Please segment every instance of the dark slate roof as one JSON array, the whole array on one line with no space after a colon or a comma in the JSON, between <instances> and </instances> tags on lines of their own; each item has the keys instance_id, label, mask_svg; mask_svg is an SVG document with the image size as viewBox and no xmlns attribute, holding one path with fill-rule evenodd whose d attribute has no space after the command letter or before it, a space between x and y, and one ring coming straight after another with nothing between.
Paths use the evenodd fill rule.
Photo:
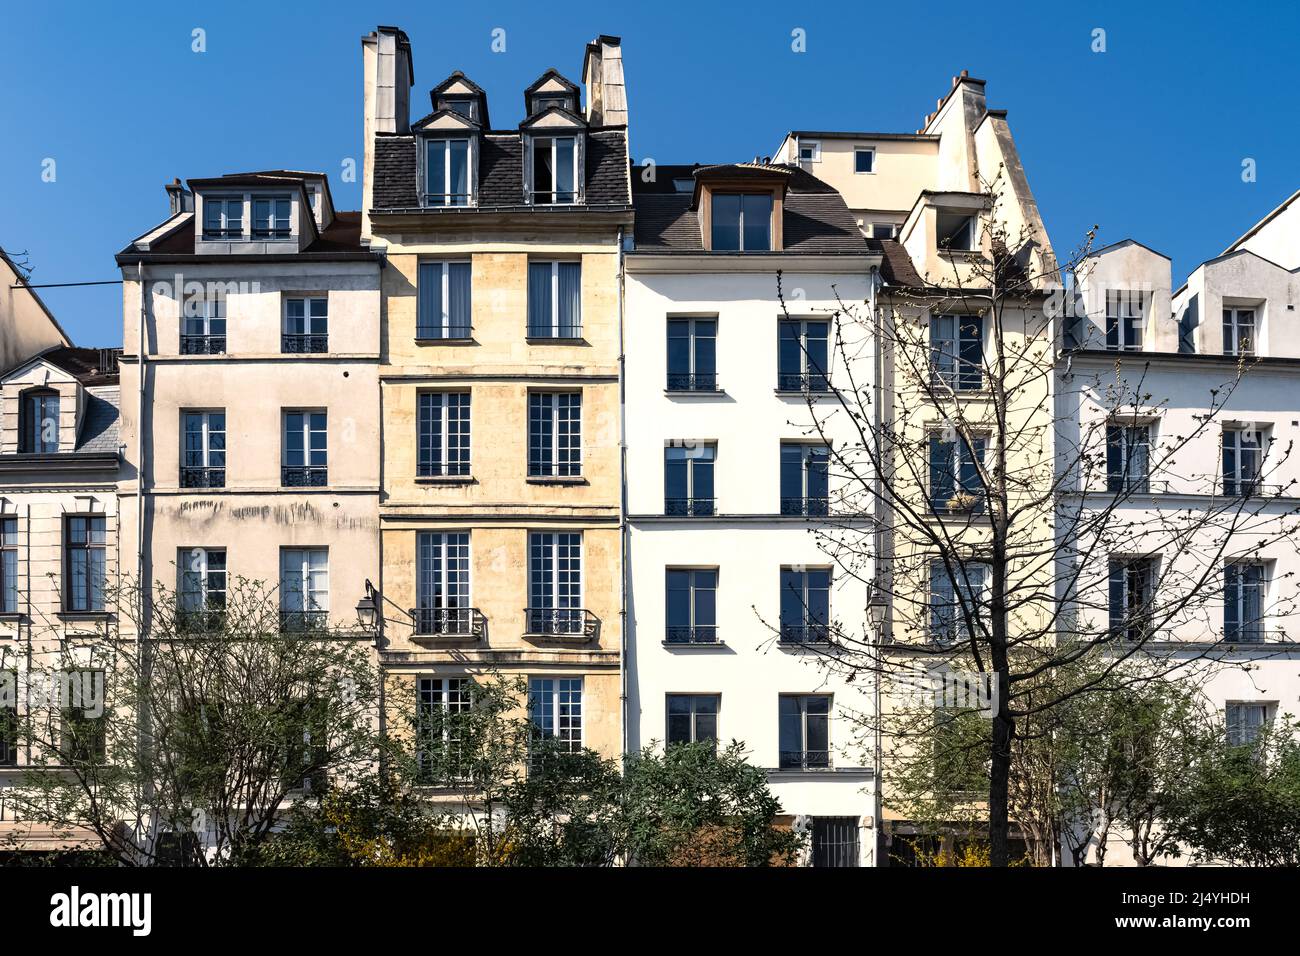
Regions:
<instances>
[{"instance_id":1,"label":"dark slate roof","mask_svg":"<svg viewBox=\"0 0 1300 956\"><path fill-rule=\"evenodd\" d=\"M361 213L357 211L336 211L330 226L318 234L317 238L301 254L332 253L348 253L370 255L369 250L361 245ZM137 249L133 243L118 253L118 257L147 258L157 256L195 255L194 244L195 217L191 215L188 220L162 238L153 242L149 251L144 253Z\"/></svg>"},{"instance_id":2,"label":"dark slate roof","mask_svg":"<svg viewBox=\"0 0 1300 956\"><path fill-rule=\"evenodd\" d=\"M855 220L837 190L796 166L776 163L766 170L789 174L783 208L784 251L792 253L867 253L868 247ZM638 251L697 252L703 249L697 212L691 209L692 193L677 191L673 180L693 179L696 170L762 172L749 163L733 166L656 166L652 182L644 181L644 167L632 168L636 247Z\"/></svg>"},{"instance_id":3,"label":"dark slate roof","mask_svg":"<svg viewBox=\"0 0 1300 956\"><path fill-rule=\"evenodd\" d=\"M71 374L86 386L115 384L119 381L118 358L122 349L110 349L88 348L65 346L48 350L36 357Z\"/></svg>"},{"instance_id":4,"label":"dark slate roof","mask_svg":"<svg viewBox=\"0 0 1300 956\"><path fill-rule=\"evenodd\" d=\"M926 285L903 246L895 239L866 239L868 249L882 253L881 275L886 285L915 290L923 289Z\"/></svg>"},{"instance_id":5,"label":"dark slate roof","mask_svg":"<svg viewBox=\"0 0 1300 956\"><path fill-rule=\"evenodd\" d=\"M87 389L86 397L87 403L76 445L76 452L97 453L117 453L119 449L119 417L120 389L115 385Z\"/></svg>"},{"instance_id":6,"label":"dark slate roof","mask_svg":"<svg viewBox=\"0 0 1300 956\"><path fill-rule=\"evenodd\" d=\"M478 209L523 206L523 145L519 132L486 132L481 139L478 176L479 180ZM628 206L628 164L625 128L589 129L586 143L585 182L586 201L589 206ZM415 135L388 135L375 137L374 209L413 209L419 206L417 187L417 148Z\"/></svg>"}]
</instances>

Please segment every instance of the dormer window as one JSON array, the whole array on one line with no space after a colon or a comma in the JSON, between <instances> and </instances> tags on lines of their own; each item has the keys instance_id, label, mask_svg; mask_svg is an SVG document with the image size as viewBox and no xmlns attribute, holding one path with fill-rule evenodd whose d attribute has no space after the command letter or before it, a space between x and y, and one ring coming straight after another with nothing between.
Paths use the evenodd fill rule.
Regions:
<instances>
[{"instance_id":1,"label":"dormer window","mask_svg":"<svg viewBox=\"0 0 1300 956\"><path fill-rule=\"evenodd\" d=\"M578 170L577 139L572 136L559 137L533 137L532 142L532 182L531 201L535 204L574 204L578 197Z\"/></svg>"},{"instance_id":2,"label":"dormer window","mask_svg":"<svg viewBox=\"0 0 1300 956\"><path fill-rule=\"evenodd\" d=\"M22 398L22 418L19 451L26 453L52 454L58 451L59 435L60 397L56 391L43 389L26 392Z\"/></svg>"},{"instance_id":3,"label":"dormer window","mask_svg":"<svg viewBox=\"0 0 1300 956\"><path fill-rule=\"evenodd\" d=\"M711 199L711 247L713 251L772 251L771 227L773 198L770 193L741 194L737 193L713 193Z\"/></svg>"},{"instance_id":4,"label":"dormer window","mask_svg":"<svg viewBox=\"0 0 1300 956\"><path fill-rule=\"evenodd\" d=\"M429 139L426 146L426 183L425 206L468 206L471 200L470 177L470 139Z\"/></svg>"},{"instance_id":5,"label":"dormer window","mask_svg":"<svg viewBox=\"0 0 1300 956\"><path fill-rule=\"evenodd\" d=\"M457 113L469 119L477 121L478 117L477 101L472 98L449 98L445 100L445 108Z\"/></svg>"},{"instance_id":6,"label":"dormer window","mask_svg":"<svg viewBox=\"0 0 1300 956\"><path fill-rule=\"evenodd\" d=\"M282 196L254 196L252 200L252 238L257 239L287 239L291 237L291 201L288 195Z\"/></svg>"},{"instance_id":7,"label":"dormer window","mask_svg":"<svg viewBox=\"0 0 1300 956\"><path fill-rule=\"evenodd\" d=\"M215 239L240 239L243 235L244 200L241 196L229 198L204 198L204 238Z\"/></svg>"},{"instance_id":8,"label":"dormer window","mask_svg":"<svg viewBox=\"0 0 1300 956\"><path fill-rule=\"evenodd\" d=\"M567 96L545 96L535 98L533 110L534 114L543 112L551 108L558 108L572 112L576 112L572 104L572 98Z\"/></svg>"},{"instance_id":9,"label":"dormer window","mask_svg":"<svg viewBox=\"0 0 1300 956\"><path fill-rule=\"evenodd\" d=\"M965 213L939 211L937 215L936 230L938 249L942 251L973 251L978 248L977 233L977 217Z\"/></svg>"}]
</instances>

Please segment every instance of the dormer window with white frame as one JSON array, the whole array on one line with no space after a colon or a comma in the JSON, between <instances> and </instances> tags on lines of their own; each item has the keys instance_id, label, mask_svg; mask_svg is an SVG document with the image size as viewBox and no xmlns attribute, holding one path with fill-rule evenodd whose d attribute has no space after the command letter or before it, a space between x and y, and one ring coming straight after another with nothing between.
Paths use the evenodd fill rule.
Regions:
<instances>
[{"instance_id":1,"label":"dormer window with white frame","mask_svg":"<svg viewBox=\"0 0 1300 956\"><path fill-rule=\"evenodd\" d=\"M243 228L244 218L244 196L204 197L203 204L204 214L203 235L205 239L242 239L244 232Z\"/></svg>"},{"instance_id":2,"label":"dormer window with white frame","mask_svg":"<svg viewBox=\"0 0 1300 956\"><path fill-rule=\"evenodd\" d=\"M292 235L291 215L292 207L291 198L287 195L260 196L255 194L251 199L252 215L252 239L289 239Z\"/></svg>"},{"instance_id":3,"label":"dormer window with white frame","mask_svg":"<svg viewBox=\"0 0 1300 956\"><path fill-rule=\"evenodd\" d=\"M875 148L857 147L854 151L854 170L855 174L871 174L875 172L874 162L875 156Z\"/></svg>"},{"instance_id":4,"label":"dormer window with white frame","mask_svg":"<svg viewBox=\"0 0 1300 956\"><path fill-rule=\"evenodd\" d=\"M1145 298L1139 290L1108 290L1106 294L1106 312L1105 323L1106 349L1112 351L1141 351L1143 346L1143 328L1145 320Z\"/></svg>"},{"instance_id":5,"label":"dormer window with white frame","mask_svg":"<svg viewBox=\"0 0 1300 956\"><path fill-rule=\"evenodd\" d=\"M472 155L471 138L435 138L426 140L425 206L470 206L473 199L471 184L470 164Z\"/></svg>"},{"instance_id":6,"label":"dormer window with white frame","mask_svg":"<svg viewBox=\"0 0 1300 956\"><path fill-rule=\"evenodd\" d=\"M473 97L450 97L445 100L445 108L477 122L479 118L478 101Z\"/></svg>"},{"instance_id":7,"label":"dormer window with white frame","mask_svg":"<svg viewBox=\"0 0 1300 956\"><path fill-rule=\"evenodd\" d=\"M530 202L536 205L553 205L578 203L580 195L580 154L578 136L532 136L530 142L531 166Z\"/></svg>"},{"instance_id":8,"label":"dormer window with white frame","mask_svg":"<svg viewBox=\"0 0 1300 956\"><path fill-rule=\"evenodd\" d=\"M821 146L820 141L814 140L801 140L799 143L799 160L801 164L809 164L821 162Z\"/></svg>"}]
</instances>

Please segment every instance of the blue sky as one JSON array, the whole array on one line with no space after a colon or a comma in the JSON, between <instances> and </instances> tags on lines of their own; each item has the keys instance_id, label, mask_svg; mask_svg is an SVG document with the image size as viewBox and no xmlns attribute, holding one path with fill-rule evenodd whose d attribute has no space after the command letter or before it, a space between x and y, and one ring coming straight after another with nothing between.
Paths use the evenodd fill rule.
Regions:
<instances>
[{"instance_id":1,"label":"blue sky","mask_svg":"<svg viewBox=\"0 0 1300 956\"><path fill-rule=\"evenodd\" d=\"M1300 129L1294 105L1294 39L1300 35L1300 5L1074 4L1054 10L1047 4L693 3L689 4L155 3L140 1L126 7L52 2L11 6L0 39L0 80L8 105L0 161L0 246L29 253L38 283L119 278L112 254L166 216L165 181L259 168L317 169L327 172L339 208L358 208L360 185L338 180L344 158L361 156L361 36L379 23L400 25L413 37L416 75L415 108L423 114L429 88L458 67L487 89L495 126L513 126L522 116L522 89L550 65L579 82L583 45L600 32L623 36L634 156L664 163L745 159L774 151L784 131L797 128L914 131L961 68L988 81L989 107L1007 109L1029 179L1057 249L1072 249L1095 222L1103 243L1132 236L1173 257L1176 283L1300 186ZM120 290L110 286L42 292L78 345L120 344ZM506 30L506 53L491 52L491 31ZM806 31L807 52L792 52L791 31ZM206 31L206 53L191 51L195 28ZM55 159L55 182L42 182L42 163ZM1246 157L1256 163L1256 182L1241 180ZM1092 52L1095 29L1105 30L1105 53Z\"/></svg>"}]
</instances>

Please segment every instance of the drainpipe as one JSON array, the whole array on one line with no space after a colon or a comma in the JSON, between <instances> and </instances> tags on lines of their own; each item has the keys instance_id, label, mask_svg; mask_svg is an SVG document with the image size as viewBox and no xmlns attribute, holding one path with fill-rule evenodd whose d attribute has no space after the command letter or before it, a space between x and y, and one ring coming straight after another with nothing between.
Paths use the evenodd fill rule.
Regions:
<instances>
[{"instance_id":1,"label":"drainpipe","mask_svg":"<svg viewBox=\"0 0 1300 956\"><path fill-rule=\"evenodd\" d=\"M620 706L622 753L625 760L629 744L628 717L628 672L627 649L629 618L627 611L629 589L628 582L628 553L629 549L627 459L626 426L626 398L624 328L624 289L625 279L624 228L620 226L617 233L618 252L619 397L620 401L619 427L620 473L620 586L621 590L620 611Z\"/></svg>"},{"instance_id":2,"label":"drainpipe","mask_svg":"<svg viewBox=\"0 0 1300 956\"><path fill-rule=\"evenodd\" d=\"M868 307L872 322L873 346L873 434L878 444L883 424L882 408L884 367L882 349L882 323L879 317L877 291L879 280L878 268L872 267L868 275ZM874 801L875 845L873 849L873 864L879 868L883 844L883 792L882 785L883 737L881 710L881 667L878 660L874 669L873 690L873 704L875 720L874 743ZM884 601L884 589L881 585L881 564L885 537L883 525L884 511L882 495L877 491L874 502L875 517L873 578L878 592ZM889 616L889 606L888 602L876 636L879 654ZM878 483L882 476L876 475L871 478Z\"/></svg>"},{"instance_id":3,"label":"drainpipe","mask_svg":"<svg viewBox=\"0 0 1300 956\"><path fill-rule=\"evenodd\" d=\"M145 327L147 318L147 287L143 272L143 263L137 262L137 274L140 296L140 311L138 325L138 346L137 351L138 379L137 432L137 490L136 494L137 516L137 573L138 605L137 644L141 639L140 631L145 627L144 555L145 551L144 533L143 488L145 471L144 450L146 383ZM180 290L176 291L180 302Z\"/></svg>"}]
</instances>

